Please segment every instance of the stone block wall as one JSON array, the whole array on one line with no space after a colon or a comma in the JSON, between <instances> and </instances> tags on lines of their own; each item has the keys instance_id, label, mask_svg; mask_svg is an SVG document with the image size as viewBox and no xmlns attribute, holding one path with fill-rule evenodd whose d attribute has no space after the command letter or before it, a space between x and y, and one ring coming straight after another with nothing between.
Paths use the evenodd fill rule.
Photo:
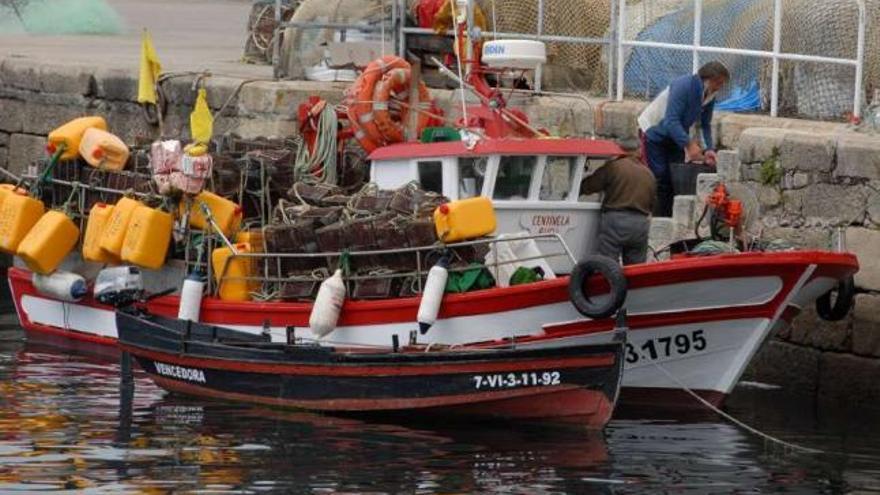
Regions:
<instances>
[{"instance_id":1,"label":"stone block wall","mask_svg":"<svg viewBox=\"0 0 880 495\"><path fill-rule=\"evenodd\" d=\"M858 256L861 268L855 278L858 292L852 313L840 322L825 322L818 317L813 307L806 308L790 327L776 335L757 356L748 378L779 384L790 391L812 395L822 401L839 402L880 409L880 255L880 138L839 128L789 128L763 127L745 128L737 138L737 149L720 151L717 173L699 175L696 196L676 196L673 218L654 220L651 245L657 248L673 240L693 236L694 218L702 212L705 197L718 181L752 193L758 205L764 240L783 239L799 248L830 249L837 244L837 229L843 229L847 249Z\"/></svg>"}]
</instances>

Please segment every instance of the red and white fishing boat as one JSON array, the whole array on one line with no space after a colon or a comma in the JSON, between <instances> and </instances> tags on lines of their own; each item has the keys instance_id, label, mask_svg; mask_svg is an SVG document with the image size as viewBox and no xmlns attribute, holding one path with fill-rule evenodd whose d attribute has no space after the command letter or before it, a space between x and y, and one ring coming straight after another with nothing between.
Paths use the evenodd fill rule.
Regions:
<instances>
[{"instance_id":1,"label":"red and white fishing boat","mask_svg":"<svg viewBox=\"0 0 880 495\"><path fill-rule=\"evenodd\" d=\"M627 295L624 304L630 329L626 351L622 395L623 402L693 406L697 404L683 392L685 387L718 404L730 392L774 326L789 322L800 310L839 287L845 287L859 267L856 257L850 253L821 251L787 251L678 256L668 260L624 267ZM482 138L467 132L465 139L448 142L406 143L379 147L371 152L371 179L383 188L400 187L413 179L453 200L480 195L491 197L498 217L498 232L535 240L553 273L571 273L577 262L590 252L600 213L600 203L579 197L581 178L608 160L624 153L616 143L597 139L546 139L529 126L523 114L506 109L500 93L486 85L478 70L472 70L468 79L484 104L470 109L469 127L482 127ZM587 294L596 305L624 288L594 276L581 285L562 275L530 284L444 295L437 322L418 342L452 345L510 339L524 346L578 345L613 327L613 318L585 318L572 303L572 296ZM18 316L30 338L115 349L117 335L115 308L100 304L91 295L76 303L60 301L36 291L29 272L20 267L9 270L9 279ZM402 339L418 328L419 296L379 300L346 300L336 329L322 339L330 345L389 346L395 335ZM210 295L201 302L201 321L255 333L270 332L274 341L285 339L290 326L298 338L319 339L309 331L310 302L229 302ZM185 269L170 265L159 272L145 272L146 285L156 291L181 284ZM180 298L176 294L152 299L146 306L152 314L177 317ZM848 309L849 297L840 297L833 317ZM504 49L517 47L497 42L491 50L495 57Z\"/></svg>"}]
</instances>

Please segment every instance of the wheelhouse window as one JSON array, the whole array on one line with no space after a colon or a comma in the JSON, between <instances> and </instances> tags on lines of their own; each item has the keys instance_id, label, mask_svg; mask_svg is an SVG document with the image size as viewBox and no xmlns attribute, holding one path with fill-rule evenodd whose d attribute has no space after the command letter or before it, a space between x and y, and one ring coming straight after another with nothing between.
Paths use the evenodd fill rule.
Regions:
<instances>
[{"instance_id":1,"label":"wheelhouse window","mask_svg":"<svg viewBox=\"0 0 880 495\"><path fill-rule=\"evenodd\" d=\"M458 195L459 199L465 199L477 196L481 194L488 165L488 157L467 157L459 159L459 176Z\"/></svg>"},{"instance_id":2,"label":"wheelhouse window","mask_svg":"<svg viewBox=\"0 0 880 495\"><path fill-rule=\"evenodd\" d=\"M442 166L442 161L418 161L418 179L422 188L427 191L432 191L443 195Z\"/></svg>"},{"instance_id":3,"label":"wheelhouse window","mask_svg":"<svg viewBox=\"0 0 880 495\"><path fill-rule=\"evenodd\" d=\"M570 156L548 156L542 177L539 195L539 200L550 201L564 201L568 199L572 188L572 182L575 176L578 158Z\"/></svg>"},{"instance_id":4,"label":"wheelhouse window","mask_svg":"<svg viewBox=\"0 0 880 495\"><path fill-rule=\"evenodd\" d=\"M493 196L494 199L505 200L524 200L529 198L529 191L538 158L534 156L503 156L500 160Z\"/></svg>"}]
</instances>

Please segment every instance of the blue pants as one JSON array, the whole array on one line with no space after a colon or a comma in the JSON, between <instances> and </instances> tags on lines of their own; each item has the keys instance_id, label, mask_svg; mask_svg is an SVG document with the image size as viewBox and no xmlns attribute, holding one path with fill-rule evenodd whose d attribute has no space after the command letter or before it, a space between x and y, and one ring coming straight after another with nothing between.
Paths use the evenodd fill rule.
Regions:
<instances>
[{"instance_id":1,"label":"blue pants","mask_svg":"<svg viewBox=\"0 0 880 495\"><path fill-rule=\"evenodd\" d=\"M670 163L684 163L684 150L671 140L665 139L658 142L652 141L649 137L645 143L645 153L648 165L656 178L657 190L657 198L653 214L658 217L668 217L672 216L673 201L674 195L671 176Z\"/></svg>"}]
</instances>

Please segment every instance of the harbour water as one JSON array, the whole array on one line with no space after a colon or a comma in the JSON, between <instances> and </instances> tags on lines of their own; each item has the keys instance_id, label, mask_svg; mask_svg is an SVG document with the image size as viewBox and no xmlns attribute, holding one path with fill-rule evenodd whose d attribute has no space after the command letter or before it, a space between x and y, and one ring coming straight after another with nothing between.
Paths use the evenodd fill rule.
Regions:
<instances>
[{"instance_id":1,"label":"harbour water","mask_svg":"<svg viewBox=\"0 0 880 495\"><path fill-rule=\"evenodd\" d=\"M501 493L505 494L602 493L880 493L880 418L816 409L811 403L782 397L779 390L756 386L741 386L727 404L727 411L761 430L791 442L827 452L819 455L798 453L759 438L711 413L687 417L630 411L615 418L603 434L516 424L441 424L419 421L417 415L394 423L319 415L169 396L141 375L136 375L134 394L120 394L118 361L28 343L19 327L4 327L0 337L0 493L371 493Z\"/></svg>"}]
</instances>

